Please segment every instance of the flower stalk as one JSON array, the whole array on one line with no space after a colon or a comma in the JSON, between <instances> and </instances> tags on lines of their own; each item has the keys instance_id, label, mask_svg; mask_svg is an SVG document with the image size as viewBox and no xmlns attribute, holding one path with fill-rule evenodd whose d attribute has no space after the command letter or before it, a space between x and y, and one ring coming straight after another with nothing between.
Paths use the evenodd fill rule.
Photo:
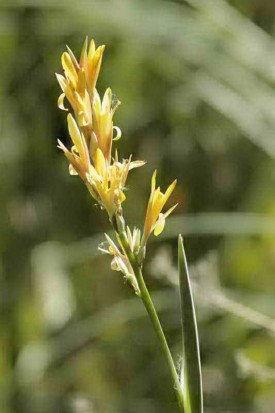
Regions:
<instances>
[{"instance_id":1,"label":"flower stalk","mask_svg":"<svg viewBox=\"0 0 275 413\"><path fill-rule=\"evenodd\" d=\"M143 276L142 272L141 267L138 263L136 257L131 250L128 241L126 233L124 231L120 231L118 235L129 260L133 269L139 286L140 292L140 297L147 311L149 317L151 321L156 334L168 367L177 399L180 411L184 413L184 405L183 394L179 379L171 353L165 336L158 316L155 308L146 285Z\"/></svg>"}]
</instances>

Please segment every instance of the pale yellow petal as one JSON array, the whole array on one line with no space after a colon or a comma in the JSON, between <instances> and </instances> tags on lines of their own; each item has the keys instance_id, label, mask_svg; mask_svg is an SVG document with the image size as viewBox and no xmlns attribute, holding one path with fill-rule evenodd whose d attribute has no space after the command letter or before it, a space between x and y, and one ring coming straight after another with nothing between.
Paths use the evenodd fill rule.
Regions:
<instances>
[{"instance_id":1,"label":"pale yellow petal","mask_svg":"<svg viewBox=\"0 0 275 413\"><path fill-rule=\"evenodd\" d=\"M162 214L161 213L155 225L154 230L154 235L157 236L161 234L164 228L165 224L165 216Z\"/></svg>"},{"instance_id":2,"label":"pale yellow petal","mask_svg":"<svg viewBox=\"0 0 275 413\"><path fill-rule=\"evenodd\" d=\"M121 138L122 134L121 129L119 127L115 126L113 126L113 131L114 129L117 133L115 137L113 137L113 141L117 141Z\"/></svg>"},{"instance_id":3,"label":"pale yellow petal","mask_svg":"<svg viewBox=\"0 0 275 413\"><path fill-rule=\"evenodd\" d=\"M109 244L112 248L114 254L118 256L122 255L121 254L118 248L114 242L108 235L108 234L105 233L106 240L107 240Z\"/></svg>"},{"instance_id":4,"label":"pale yellow petal","mask_svg":"<svg viewBox=\"0 0 275 413\"><path fill-rule=\"evenodd\" d=\"M112 96L112 92L110 88L108 88L105 92L102 103L102 112L105 113L109 113L111 110Z\"/></svg>"},{"instance_id":5,"label":"pale yellow petal","mask_svg":"<svg viewBox=\"0 0 275 413\"><path fill-rule=\"evenodd\" d=\"M67 85L67 81L65 77L57 73L55 73L57 80L63 92L65 92L65 89Z\"/></svg>"},{"instance_id":6,"label":"pale yellow petal","mask_svg":"<svg viewBox=\"0 0 275 413\"><path fill-rule=\"evenodd\" d=\"M137 160L138 161L134 161L130 162L129 170L135 169L136 168L141 167L146 163L145 161L141 161Z\"/></svg>"}]
</instances>

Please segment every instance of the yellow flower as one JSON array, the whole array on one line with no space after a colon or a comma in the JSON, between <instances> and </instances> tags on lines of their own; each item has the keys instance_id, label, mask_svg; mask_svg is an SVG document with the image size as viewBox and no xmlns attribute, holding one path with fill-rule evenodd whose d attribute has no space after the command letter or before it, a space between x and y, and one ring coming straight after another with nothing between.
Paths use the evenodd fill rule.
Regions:
<instances>
[{"instance_id":1,"label":"yellow flower","mask_svg":"<svg viewBox=\"0 0 275 413\"><path fill-rule=\"evenodd\" d=\"M164 206L174 189L176 184L176 180L173 181L167 189L165 193L161 193L159 186L156 190L156 178L157 170L153 174L151 184L151 192L147 208L144 227L141 245L145 246L150 235L154 230L154 235L158 236L163 230L165 225L165 220L175 208L177 204L172 207L164 213L161 212Z\"/></svg>"},{"instance_id":2,"label":"yellow flower","mask_svg":"<svg viewBox=\"0 0 275 413\"><path fill-rule=\"evenodd\" d=\"M96 89L94 91L94 97L92 107L93 131L91 142L90 152L93 155L97 148L100 148L105 158L110 162L111 158L112 141L120 139L121 135L121 131L118 127L114 126L112 119L116 109L121 102L117 101L116 105L112 107L112 92L110 88L108 88L105 93L102 102L98 93ZM115 129L117 133L113 139L113 130Z\"/></svg>"},{"instance_id":3,"label":"yellow flower","mask_svg":"<svg viewBox=\"0 0 275 413\"><path fill-rule=\"evenodd\" d=\"M94 155L94 166L90 165L90 173L86 175L88 183L88 188L96 200L99 201L102 207L106 209L110 218L115 214L121 211L121 204L126 198L124 192L127 178L130 170L141 166L145 163L142 161L137 161L131 162L131 157L127 160L119 162L117 152L112 164L109 164L105 158L100 148L98 148Z\"/></svg>"}]
</instances>

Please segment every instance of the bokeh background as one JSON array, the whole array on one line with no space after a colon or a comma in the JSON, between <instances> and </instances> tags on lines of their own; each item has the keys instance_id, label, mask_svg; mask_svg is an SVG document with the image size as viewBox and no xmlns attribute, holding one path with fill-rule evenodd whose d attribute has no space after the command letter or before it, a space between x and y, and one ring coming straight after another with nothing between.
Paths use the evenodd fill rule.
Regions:
<instances>
[{"instance_id":1,"label":"bokeh background","mask_svg":"<svg viewBox=\"0 0 275 413\"><path fill-rule=\"evenodd\" d=\"M206 413L271 413L275 408L275 300L275 3L271 0L198 1L130 0L0 0L0 98L1 103L0 166L0 309L1 313L0 350L0 413L170 413L178 411L165 363L142 305L124 284L119 274L111 271L109 257L98 254L97 247L109 227L104 213L95 207L80 179L68 176L68 164L56 145L57 137L68 143L66 116L56 106L59 89L54 74L61 71L60 57L67 43L78 57L85 35L107 45L98 85L101 94L110 85L122 103L115 118L123 133L123 139L116 144L121 154L147 160L147 165L131 174L125 212L130 225L142 225L152 171L157 167L163 188L177 176L178 184L172 200L180 203L161 237L151 240L145 273L175 358L180 362L181 343L176 261L176 239L179 232L183 233L193 283L200 335Z\"/></svg>"}]
</instances>

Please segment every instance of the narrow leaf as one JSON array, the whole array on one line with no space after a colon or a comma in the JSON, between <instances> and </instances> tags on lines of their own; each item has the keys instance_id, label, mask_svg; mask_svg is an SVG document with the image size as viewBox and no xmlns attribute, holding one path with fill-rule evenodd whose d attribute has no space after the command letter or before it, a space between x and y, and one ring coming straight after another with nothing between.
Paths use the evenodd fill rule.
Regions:
<instances>
[{"instance_id":1,"label":"narrow leaf","mask_svg":"<svg viewBox=\"0 0 275 413\"><path fill-rule=\"evenodd\" d=\"M182 325L183 345L181 381L184 397L184 403L185 413L203 413L203 406L202 383L198 333L195 311L190 280L187 262L184 249L182 237L183 236L179 235L178 242L178 265L180 290L181 310Z\"/></svg>"}]
</instances>

